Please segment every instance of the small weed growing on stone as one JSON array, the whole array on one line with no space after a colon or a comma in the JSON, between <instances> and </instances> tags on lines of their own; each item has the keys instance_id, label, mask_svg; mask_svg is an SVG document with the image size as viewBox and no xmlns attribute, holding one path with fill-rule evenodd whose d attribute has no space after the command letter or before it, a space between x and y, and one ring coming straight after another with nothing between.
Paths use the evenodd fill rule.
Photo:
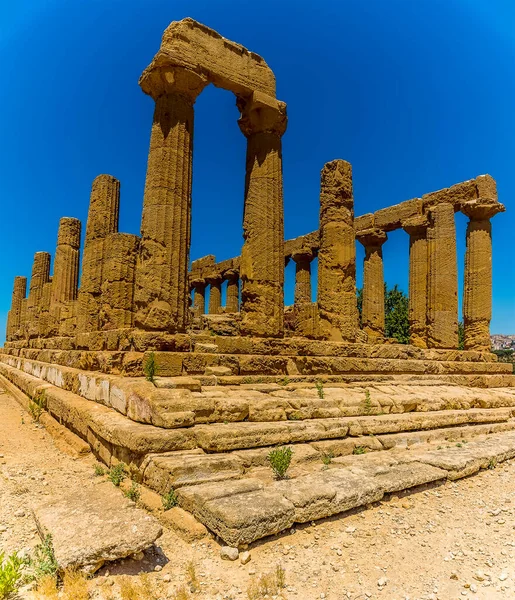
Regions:
<instances>
[{"instance_id":1,"label":"small weed growing on stone","mask_svg":"<svg viewBox=\"0 0 515 600\"><path fill-rule=\"evenodd\" d=\"M290 465L291 459L294 451L289 447L282 447L280 448L275 448L269 453L267 458L275 477L278 479L286 479L286 473Z\"/></svg>"},{"instance_id":2,"label":"small weed growing on stone","mask_svg":"<svg viewBox=\"0 0 515 600\"><path fill-rule=\"evenodd\" d=\"M15 593L21 580L22 576L21 568L24 562L15 552L6 557L4 552L0 550L0 599L8 598Z\"/></svg>"},{"instance_id":3,"label":"small weed growing on stone","mask_svg":"<svg viewBox=\"0 0 515 600\"><path fill-rule=\"evenodd\" d=\"M363 411L365 415L370 415L372 412L372 404L370 394L370 392L367 388L365 391L365 398L363 402Z\"/></svg>"},{"instance_id":4,"label":"small weed growing on stone","mask_svg":"<svg viewBox=\"0 0 515 600\"><path fill-rule=\"evenodd\" d=\"M438 450L440 450L444 448L442 446L438 446L437 449Z\"/></svg>"},{"instance_id":5,"label":"small weed growing on stone","mask_svg":"<svg viewBox=\"0 0 515 600\"><path fill-rule=\"evenodd\" d=\"M322 453L322 461L325 466L327 466L330 464L331 464L333 457L334 459L334 454L331 452L327 453Z\"/></svg>"},{"instance_id":6,"label":"small weed growing on stone","mask_svg":"<svg viewBox=\"0 0 515 600\"><path fill-rule=\"evenodd\" d=\"M34 550L34 556L31 562L33 569L35 579L38 580L45 576L50 576L57 579L58 568L58 564L55 556L51 534L48 534L41 543L36 546Z\"/></svg>"},{"instance_id":7,"label":"small weed growing on stone","mask_svg":"<svg viewBox=\"0 0 515 600\"><path fill-rule=\"evenodd\" d=\"M366 453L366 448L363 446L358 446L353 449L353 455L361 455Z\"/></svg>"},{"instance_id":8,"label":"small weed growing on stone","mask_svg":"<svg viewBox=\"0 0 515 600\"><path fill-rule=\"evenodd\" d=\"M28 406L29 411L34 422L39 423L40 419L41 416L43 412L43 408L37 403L31 400L30 399Z\"/></svg>"},{"instance_id":9,"label":"small weed growing on stone","mask_svg":"<svg viewBox=\"0 0 515 600\"><path fill-rule=\"evenodd\" d=\"M462 442L463 444L467 444L468 442L468 440L463 439Z\"/></svg>"},{"instance_id":10,"label":"small weed growing on stone","mask_svg":"<svg viewBox=\"0 0 515 600\"><path fill-rule=\"evenodd\" d=\"M178 500L177 494L172 487L168 492L161 497L163 507L165 511L177 506Z\"/></svg>"},{"instance_id":11,"label":"small weed growing on stone","mask_svg":"<svg viewBox=\"0 0 515 600\"><path fill-rule=\"evenodd\" d=\"M101 476L105 475L105 470L102 465L98 464L95 464L94 469L94 475L97 476Z\"/></svg>"},{"instance_id":12,"label":"small weed growing on stone","mask_svg":"<svg viewBox=\"0 0 515 600\"><path fill-rule=\"evenodd\" d=\"M111 468L108 474L108 479L117 487L119 487L121 483L126 477L126 468L124 463L121 462Z\"/></svg>"},{"instance_id":13,"label":"small weed growing on stone","mask_svg":"<svg viewBox=\"0 0 515 600\"><path fill-rule=\"evenodd\" d=\"M460 448L464 445L462 443L456 443L456 447Z\"/></svg>"},{"instance_id":14,"label":"small weed growing on stone","mask_svg":"<svg viewBox=\"0 0 515 600\"><path fill-rule=\"evenodd\" d=\"M188 580L190 587L191 592L195 592L199 590L200 586L196 571L196 568L193 560L188 562L186 569Z\"/></svg>"},{"instance_id":15,"label":"small weed growing on stone","mask_svg":"<svg viewBox=\"0 0 515 600\"><path fill-rule=\"evenodd\" d=\"M325 394L324 389L324 385L322 381L317 381L315 384L315 388L316 386L318 396L320 399L324 399Z\"/></svg>"},{"instance_id":16,"label":"small weed growing on stone","mask_svg":"<svg viewBox=\"0 0 515 600\"><path fill-rule=\"evenodd\" d=\"M143 369L145 376L147 380L154 384L155 382L155 377L157 374L159 369L156 361L154 352L150 352L146 358L143 365Z\"/></svg>"},{"instance_id":17,"label":"small weed growing on stone","mask_svg":"<svg viewBox=\"0 0 515 600\"><path fill-rule=\"evenodd\" d=\"M138 502L141 496L141 492L140 487L137 483L133 481L131 486L128 490L124 492L124 496L136 503Z\"/></svg>"},{"instance_id":18,"label":"small weed growing on stone","mask_svg":"<svg viewBox=\"0 0 515 600\"><path fill-rule=\"evenodd\" d=\"M279 385L287 386L290 382L289 378L287 377L285 377L277 383L281 384Z\"/></svg>"},{"instance_id":19,"label":"small weed growing on stone","mask_svg":"<svg viewBox=\"0 0 515 600\"><path fill-rule=\"evenodd\" d=\"M488 467L488 469L492 470L496 468L497 464L497 459L493 457L489 460Z\"/></svg>"},{"instance_id":20,"label":"small weed growing on stone","mask_svg":"<svg viewBox=\"0 0 515 600\"><path fill-rule=\"evenodd\" d=\"M292 412L287 415L287 419L295 421L296 420L300 420L301 418L301 416L299 412Z\"/></svg>"}]
</instances>

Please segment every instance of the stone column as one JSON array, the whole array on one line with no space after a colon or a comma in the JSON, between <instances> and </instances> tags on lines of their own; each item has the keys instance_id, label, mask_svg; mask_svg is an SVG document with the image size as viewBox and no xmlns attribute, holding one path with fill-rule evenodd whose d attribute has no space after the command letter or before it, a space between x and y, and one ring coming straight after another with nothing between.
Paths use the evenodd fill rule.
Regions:
<instances>
[{"instance_id":1,"label":"stone column","mask_svg":"<svg viewBox=\"0 0 515 600\"><path fill-rule=\"evenodd\" d=\"M221 314L221 291L222 277L212 277L205 279L210 286L209 297L209 314Z\"/></svg>"},{"instance_id":2,"label":"stone column","mask_svg":"<svg viewBox=\"0 0 515 600\"><path fill-rule=\"evenodd\" d=\"M410 329L410 343L421 348L427 348L427 304L428 264L427 231L428 222L427 217L422 215L403 222L403 228L410 235L409 266L409 305L408 314Z\"/></svg>"},{"instance_id":3,"label":"stone column","mask_svg":"<svg viewBox=\"0 0 515 600\"><path fill-rule=\"evenodd\" d=\"M341 160L335 160L324 165L321 175L320 214L320 243L318 257L318 289L317 298L319 313L319 335L324 339L339 341L355 341L358 328L358 315L355 282L356 270L355 262L356 258L353 201L352 168L349 162Z\"/></svg>"},{"instance_id":4,"label":"stone column","mask_svg":"<svg viewBox=\"0 0 515 600\"><path fill-rule=\"evenodd\" d=\"M458 313L456 240L454 210L452 203L442 202L429 209L429 224L427 232L428 252L428 283L427 344L429 348L456 349L458 345Z\"/></svg>"},{"instance_id":5,"label":"stone column","mask_svg":"<svg viewBox=\"0 0 515 600\"><path fill-rule=\"evenodd\" d=\"M385 306L383 265L382 246L387 239L386 233L378 229L369 229L359 234L357 238L363 245L365 249L363 284L362 328L368 335L370 341L379 338L384 338L385 332Z\"/></svg>"},{"instance_id":6,"label":"stone column","mask_svg":"<svg viewBox=\"0 0 515 600\"><path fill-rule=\"evenodd\" d=\"M102 272L103 266L106 259L104 241L106 237L118 231L120 186L120 182L110 175L102 174L94 179L92 186L82 261L81 284L78 296L79 303L77 328L79 333L85 333L99 330L100 298L103 277Z\"/></svg>"},{"instance_id":7,"label":"stone column","mask_svg":"<svg viewBox=\"0 0 515 600\"><path fill-rule=\"evenodd\" d=\"M105 253L105 260L103 268L100 303L100 317L99 321L101 329L105 330L131 328L133 324L133 299L135 272L140 238L135 235L120 233L114 233L107 236L104 241Z\"/></svg>"},{"instance_id":8,"label":"stone column","mask_svg":"<svg viewBox=\"0 0 515 600\"><path fill-rule=\"evenodd\" d=\"M311 295L311 263L314 257L312 250L302 250L293 254L292 258L296 266L296 271L294 297L294 304L310 303L312 302Z\"/></svg>"},{"instance_id":9,"label":"stone column","mask_svg":"<svg viewBox=\"0 0 515 600\"><path fill-rule=\"evenodd\" d=\"M193 287L194 293L193 303L193 307L197 316L202 316L205 312L205 297L206 283L204 279L194 279L191 283Z\"/></svg>"},{"instance_id":10,"label":"stone column","mask_svg":"<svg viewBox=\"0 0 515 600\"><path fill-rule=\"evenodd\" d=\"M40 315L41 301L44 285L49 282L50 274L50 267L51 257L49 253L45 252L36 252L34 258L30 283L30 287L27 305L28 326L27 330L29 337L35 337L39 334L38 327L38 320Z\"/></svg>"},{"instance_id":11,"label":"stone column","mask_svg":"<svg viewBox=\"0 0 515 600\"><path fill-rule=\"evenodd\" d=\"M491 347L490 332L490 324L492 309L492 258L491 219L496 214L505 210L503 205L492 199L480 199L467 202L462 207L462 212L470 218L467 228L466 239L465 268L463 306L465 349L489 351Z\"/></svg>"},{"instance_id":12,"label":"stone column","mask_svg":"<svg viewBox=\"0 0 515 600\"><path fill-rule=\"evenodd\" d=\"M225 313L239 313L239 274L237 270L232 269L224 272L224 277L227 281L226 300Z\"/></svg>"},{"instance_id":13,"label":"stone column","mask_svg":"<svg viewBox=\"0 0 515 600\"><path fill-rule=\"evenodd\" d=\"M244 241L240 265L240 276L242 285L241 330L244 335L268 337L281 337L284 333L284 231L283 208L282 157L281 138L287 128L286 104L260 92L254 92L250 99L237 101L241 114L239 125L247 140L246 176L243 232Z\"/></svg>"},{"instance_id":14,"label":"stone column","mask_svg":"<svg viewBox=\"0 0 515 600\"><path fill-rule=\"evenodd\" d=\"M6 332L5 339L6 337L6 342L10 342L12 339L12 334L11 315L11 311L9 310L7 314L6 328Z\"/></svg>"},{"instance_id":15,"label":"stone column","mask_svg":"<svg viewBox=\"0 0 515 600\"><path fill-rule=\"evenodd\" d=\"M60 326L61 314L61 310L65 304L69 303L76 300L78 288L80 235L81 235L81 222L76 218L63 217L60 221L57 244L54 263L54 272L52 282L52 290L50 306L50 315L54 325L54 335L58 332Z\"/></svg>"},{"instance_id":16,"label":"stone column","mask_svg":"<svg viewBox=\"0 0 515 600\"><path fill-rule=\"evenodd\" d=\"M141 228L141 240L136 271L135 302L135 326L148 330L185 331L188 323L188 267L190 242L194 101L207 83L204 76L183 68L156 67L145 71L140 80L141 88L155 100L155 105L145 187Z\"/></svg>"},{"instance_id":17,"label":"stone column","mask_svg":"<svg viewBox=\"0 0 515 600\"><path fill-rule=\"evenodd\" d=\"M18 333L22 324L22 303L26 296L27 282L26 277L17 276L14 280L10 316L10 321L9 325L10 329L11 339L17 339L19 334Z\"/></svg>"}]
</instances>

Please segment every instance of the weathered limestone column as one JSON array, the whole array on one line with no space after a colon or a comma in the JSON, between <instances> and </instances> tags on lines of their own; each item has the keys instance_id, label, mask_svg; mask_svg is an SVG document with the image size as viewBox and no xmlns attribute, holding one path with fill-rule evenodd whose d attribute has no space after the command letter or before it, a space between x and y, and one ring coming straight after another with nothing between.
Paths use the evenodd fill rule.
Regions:
<instances>
[{"instance_id":1,"label":"weathered limestone column","mask_svg":"<svg viewBox=\"0 0 515 600\"><path fill-rule=\"evenodd\" d=\"M463 306L465 349L469 350L490 350L491 346L490 333L490 324L492 313L492 258L491 219L496 214L505 210L505 206L493 199L480 199L466 202L462 207L462 212L470 218L467 228L466 242L464 289Z\"/></svg>"},{"instance_id":2,"label":"weathered limestone column","mask_svg":"<svg viewBox=\"0 0 515 600\"><path fill-rule=\"evenodd\" d=\"M454 210L452 203L442 202L429 209L429 226L427 231L428 251L428 283L427 344L429 348L457 349L458 345L458 313L456 240Z\"/></svg>"},{"instance_id":3,"label":"weathered limestone column","mask_svg":"<svg viewBox=\"0 0 515 600\"><path fill-rule=\"evenodd\" d=\"M11 315L11 311L9 310L7 314L6 328L6 332L5 339L6 337L6 342L8 342L12 340L12 334Z\"/></svg>"},{"instance_id":4,"label":"weathered limestone column","mask_svg":"<svg viewBox=\"0 0 515 600\"><path fill-rule=\"evenodd\" d=\"M52 277L50 277L48 282L43 285L42 296L40 306L40 311L38 321L38 335L41 337L48 337L51 333L51 328L50 309L52 290Z\"/></svg>"},{"instance_id":5,"label":"weathered limestone column","mask_svg":"<svg viewBox=\"0 0 515 600\"><path fill-rule=\"evenodd\" d=\"M104 241L107 236L118 231L120 189L120 182L110 175L102 174L95 178L92 185L83 255L82 260L81 284L78 296L79 303L77 328L79 333L85 333L99 330L100 298L103 277L102 273L104 262L106 258Z\"/></svg>"},{"instance_id":6,"label":"weathered limestone column","mask_svg":"<svg viewBox=\"0 0 515 600\"><path fill-rule=\"evenodd\" d=\"M205 297L206 283L204 279L196 279L191 282L194 290L193 307L198 317L205 314Z\"/></svg>"},{"instance_id":7,"label":"weathered limestone column","mask_svg":"<svg viewBox=\"0 0 515 600\"><path fill-rule=\"evenodd\" d=\"M27 306L28 325L27 330L29 337L35 337L39 334L38 325L38 321L40 314L40 306L44 285L49 282L50 274L50 265L51 257L49 253L45 252L37 252L34 257Z\"/></svg>"},{"instance_id":8,"label":"weathered limestone column","mask_svg":"<svg viewBox=\"0 0 515 600\"><path fill-rule=\"evenodd\" d=\"M239 271L232 269L224 272L224 277L227 281L226 300L225 313L239 313Z\"/></svg>"},{"instance_id":9,"label":"weathered limestone column","mask_svg":"<svg viewBox=\"0 0 515 600\"><path fill-rule=\"evenodd\" d=\"M353 201L352 170L350 163L342 160L335 160L324 165L321 175L320 214L320 244L318 256L318 289L317 298L319 313L319 334L321 338L337 341L355 341L358 328L358 317L355 280L356 276L356 260Z\"/></svg>"},{"instance_id":10,"label":"weathered limestone column","mask_svg":"<svg viewBox=\"0 0 515 600\"><path fill-rule=\"evenodd\" d=\"M10 339L17 339L19 330L22 323L22 303L26 296L27 282L27 277L16 276L14 281L11 306L9 327L10 329Z\"/></svg>"},{"instance_id":11,"label":"weathered limestone column","mask_svg":"<svg viewBox=\"0 0 515 600\"><path fill-rule=\"evenodd\" d=\"M378 338L383 338L385 334L385 306L382 246L387 239L386 233L379 229L369 229L359 234L357 238L365 249L363 284L362 327L369 337L370 342Z\"/></svg>"},{"instance_id":12,"label":"weathered limestone column","mask_svg":"<svg viewBox=\"0 0 515 600\"><path fill-rule=\"evenodd\" d=\"M105 330L131 328L133 324L133 298L136 264L140 239L139 236L122 233L114 233L107 236L104 241L105 253L105 260L103 268L100 303L100 323L101 329Z\"/></svg>"},{"instance_id":13,"label":"weathered limestone column","mask_svg":"<svg viewBox=\"0 0 515 600\"><path fill-rule=\"evenodd\" d=\"M54 272L52 282L52 290L50 306L50 315L55 329L52 333L57 334L60 328L61 312L64 305L77 299L79 267L79 253L81 229L81 222L76 218L63 217L60 221L54 264Z\"/></svg>"},{"instance_id":14,"label":"weathered limestone column","mask_svg":"<svg viewBox=\"0 0 515 600\"><path fill-rule=\"evenodd\" d=\"M209 314L221 314L221 291L222 277L212 277L205 279L210 286L209 297Z\"/></svg>"},{"instance_id":15,"label":"weathered limestone column","mask_svg":"<svg viewBox=\"0 0 515 600\"><path fill-rule=\"evenodd\" d=\"M312 250L307 250L298 252L292 255L292 260L295 262L296 268L294 299L294 304L310 303L312 302L311 295L311 263L314 257Z\"/></svg>"},{"instance_id":16,"label":"weathered limestone column","mask_svg":"<svg viewBox=\"0 0 515 600\"><path fill-rule=\"evenodd\" d=\"M427 301L428 267L427 230L428 223L427 216L415 217L403 223L403 228L410 235L409 266L409 303L408 314L410 329L410 343L421 348L427 348Z\"/></svg>"},{"instance_id":17,"label":"weathered limestone column","mask_svg":"<svg viewBox=\"0 0 515 600\"><path fill-rule=\"evenodd\" d=\"M238 99L241 116L238 122L241 130L247 139L246 174L243 232L244 242L240 261L242 332L245 336L280 337L284 334L284 232L282 166L282 150L281 139L287 127L286 104L256 90L250 99Z\"/></svg>"},{"instance_id":18,"label":"weathered limestone column","mask_svg":"<svg viewBox=\"0 0 515 600\"><path fill-rule=\"evenodd\" d=\"M136 270L135 301L135 325L148 330L185 331L188 321L188 267L190 242L194 101L208 82L204 76L180 67L155 67L144 72L140 80L141 88L155 100L155 105L146 177L141 228L141 241Z\"/></svg>"}]
</instances>

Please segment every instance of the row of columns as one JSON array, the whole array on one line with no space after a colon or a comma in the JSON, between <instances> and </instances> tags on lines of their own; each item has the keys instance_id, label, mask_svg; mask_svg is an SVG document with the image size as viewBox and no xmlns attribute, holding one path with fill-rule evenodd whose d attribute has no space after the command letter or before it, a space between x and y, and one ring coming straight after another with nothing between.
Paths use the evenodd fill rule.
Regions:
<instances>
[{"instance_id":1,"label":"row of columns","mask_svg":"<svg viewBox=\"0 0 515 600\"><path fill-rule=\"evenodd\" d=\"M223 312L228 313L236 313L240 311L239 302L239 272L233 269L223 272L223 276L194 279L190 284L194 294L193 299L193 308L198 315L206 314L205 297L207 285L210 285L208 314L219 314L222 312L221 297L221 287L224 280L227 280L226 299L226 304Z\"/></svg>"}]
</instances>

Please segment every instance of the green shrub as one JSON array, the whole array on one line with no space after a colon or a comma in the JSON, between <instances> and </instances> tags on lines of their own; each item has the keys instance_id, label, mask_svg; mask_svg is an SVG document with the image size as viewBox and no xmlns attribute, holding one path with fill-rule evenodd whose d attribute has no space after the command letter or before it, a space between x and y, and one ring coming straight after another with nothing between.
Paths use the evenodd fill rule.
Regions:
<instances>
[{"instance_id":1,"label":"green shrub","mask_svg":"<svg viewBox=\"0 0 515 600\"><path fill-rule=\"evenodd\" d=\"M0 550L0 599L6 599L16 592L22 576L21 568L24 562L15 552L6 558L4 552Z\"/></svg>"},{"instance_id":2,"label":"green shrub","mask_svg":"<svg viewBox=\"0 0 515 600\"><path fill-rule=\"evenodd\" d=\"M146 358L144 362L143 369L146 379L154 384L155 377L157 374L159 369L156 361L154 352L150 352Z\"/></svg>"},{"instance_id":3,"label":"green shrub","mask_svg":"<svg viewBox=\"0 0 515 600\"><path fill-rule=\"evenodd\" d=\"M108 474L108 479L117 487L119 487L122 481L125 479L127 474L125 464L121 462L111 468Z\"/></svg>"},{"instance_id":4,"label":"green shrub","mask_svg":"<svg viewBox=\"0 0 515 600\"><path fill-rule=\"evenodd\" d=\"M137 483L133 481L130 489L124 492L124 496L137 503L139 500L141 496L141 492L140 487Z\"/></svg>"},{"instance_id":5,"label":"green shrub","mask_svg":"<svg viewBox=\"0 0 515 600\"><path fill-rule=\"evenodd\" d=\"M31 562L31 565L33 569L36 580L38 580L44 576L56 576L59 568L55 556L51 534L48 534L44 539L41 544L37 545L34 550L34 556Z\"/></svg>"},{"instance_id":6,"label":"green shrub","mask_svg":"<svg viewBox=\"0 0 515 600\"><path fill-rule=\"evenodd\" d=\"M334 454L331 452L327 453L322 453L322 461L325 466L327 466L330 464L331 464L333 457L334 459Z\"/></svg>"},{"instance_id":7,"label":"green shrub","mask_svg":"<svg viewBox=\"0 0 515 600\"><path fill-rule=\"evenodd\" d=\"M289 447L282 447L280 448L276 448L271 451L267 457L274 475L278 479L282 479L286 478L286 473L290 465L291 459L294 451Z\"/></svg>"},{"instance_id":8,"label":"green shrub","mask_svg":"<svg viewBox=\"0 0 515 600\"><path fill-rule=\"evenodd\" d=\"M172 487L168 492L161 497L162 501L163 507L165 511L177 506L178 502L178 498L175 491Z\"/></svg>"},{"instance_id":9,"label":"green shrub","mask_svg":"<svg viewBox=\"0 0 515 600\"><path fill-rule=\"evenodd\" d=\"M367 388L365 391L365 398L363 402L363 411L365 415L370 415L372 412L372 404L370 394L370 392Z\"/></svg>"},{"instance_id":10,"label":"green shrub","mask_svg":"<svg viewBox=\"0 0 515 600\"><path fill-rule=\"evenodd\" d=\"M317 391L318 396L320 399L324 399L325 394L324 391L324 385L322 381L317 381L315 384Z\"/></svg>"},{"instance_id":11,"label":"green shrub","mask_svg":"<svg viewBox=\"0 0 515 600\"><path fill-rule=\"evenodd\" d=\"M94 469L94 475L97 476L101 476L105 475L105 470L102 465L98 464L95 464Z\"/></svg>"},{"instance_id":12,"label":"green shrub","mask_svg":"<svg viewBox=\"0 0 515 600\"><path fill-rule=\"evenodd\" d=\"M361 455L366 453L366 448L363 446L358 446L353 449L353 454L356 455Z\"/></svg>"}]
</instances>

